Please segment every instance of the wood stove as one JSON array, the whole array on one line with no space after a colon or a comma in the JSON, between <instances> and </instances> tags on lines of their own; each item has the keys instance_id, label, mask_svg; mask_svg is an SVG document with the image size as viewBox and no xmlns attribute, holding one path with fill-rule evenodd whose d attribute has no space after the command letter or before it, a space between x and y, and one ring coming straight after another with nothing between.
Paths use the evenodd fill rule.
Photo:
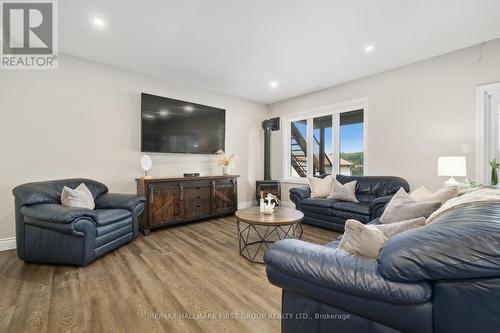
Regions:
<instances>
[{"instance_id":1,"label":"wood stove","mask_svg":"<svg viewBox=\"0 0 500 333\"><path fill-rule=\"evenodd\" d=\"M260 192L263 191L264 193L264 198L269 193L273 194L281 200L281 185L280 181L275 180L271 180L270 168L271 156L271 132L274 131L279 130L279 118L272 118L274 119L269 119L262 122L262 127L264 131L264 180L256 180L256 200L259 201L260 199Z\"/></svg>"}]
</instances>

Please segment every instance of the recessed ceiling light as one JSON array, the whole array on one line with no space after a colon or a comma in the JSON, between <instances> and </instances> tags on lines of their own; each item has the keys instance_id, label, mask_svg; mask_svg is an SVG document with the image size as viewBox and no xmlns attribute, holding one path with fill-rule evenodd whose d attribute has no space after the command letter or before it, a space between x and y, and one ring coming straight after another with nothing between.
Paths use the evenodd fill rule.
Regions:
<instances>
[{"instance_id":1,"label":"recessed ceiling light","mask_svg":"<svg viewBox=\"0 0 500 333\"><path fill-rule=\"evenodd\" d=\"M169 111L167 110L160 110L159 112L160 116L167 116L169 113Z\"/></svg>"},{"instance_id":2,"label":"recessed ceiling light","mask_svg":"<svg viewBox=\"0 0 500 333\"><path fill-rule=\"evenodd\" d=\"M92 20L92 22L95 26L100 27L104 27L105 25L105 21L102 19L98 17L94 17Z\"/></svg>"},{"instance_id":3,"label":"recessed ceiling light","mask_svg":"<svg viewBox=\"0 0 500 333\"><path fill-rule=\"evenodd\" d=\"M186 105L185 107L184 105L184 110L188 112L190 112L194 111L194 107L191 105Z\"/></svg>"},{"instance_id":4,"label":"recessed ceiling light","mask_svg":"<svg viewBox=\"0 0 500 333\"><path fill-rule=\"evenodd\" d=\"M278 86L278 82L276 81L271 81L269 84L270 87L273 88L277 88Z\"/></svg>"},{"instance_id":5,"label":"recessed ceiling light","mask_svg":"<svg viewBox=\"0 0 500 333\"><path fill-rule=\"evenodd\" d=\"M368 45L365 47L365 51L368 52L370 52L374 51L375 47L372 45Z\"/></svg>"}]
</instances>

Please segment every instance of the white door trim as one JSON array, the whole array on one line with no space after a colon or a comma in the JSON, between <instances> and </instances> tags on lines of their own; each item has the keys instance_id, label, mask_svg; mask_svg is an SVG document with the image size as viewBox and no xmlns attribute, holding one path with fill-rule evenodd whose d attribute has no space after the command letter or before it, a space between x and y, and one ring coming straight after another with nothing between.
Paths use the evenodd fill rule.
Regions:
<instances>
[{"instance_id":1,"label":"white door trim","mask_svg":"<svg viewBox=\"0 0 500 333\"><path fill-rule=\"evenodd\" d=\"M487 139L487 122L490 100L491 96L500 92L500 82L478 86L476 90L476 111L475 115L476 119L476 149L475 169L476 171L475 180L484 184L489 184L489 176L487 170L487 163L488 163L486 154L489 143Z\"/></svg>"}]
</instances>

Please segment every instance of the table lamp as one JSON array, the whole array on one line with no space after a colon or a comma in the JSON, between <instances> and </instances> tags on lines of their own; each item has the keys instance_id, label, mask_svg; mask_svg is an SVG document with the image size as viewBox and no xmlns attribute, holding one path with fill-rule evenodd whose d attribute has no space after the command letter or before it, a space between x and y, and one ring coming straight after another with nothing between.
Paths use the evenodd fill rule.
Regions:
<instances>
[{"instance_id":1,"label":"table lamp","mask_svg":"<svg viewBox=\"0 0 500 333\"><path fill-rule=\"evenodd\" d=\"M147 179L152 177L148 176L148 172L152 167L152 160L150 156L148 155L143 155L140 160L141 167L145 173L145 175L143 178Z\"/></svg>"},{"instance_id":2,"label":"table lamp","mask_svg":"<svg viewBox=\"0 0 500 333\"><path fill-rule=\"evenodd\" d=\"M455 176L464 177L466 176L466 160L465 156L445 156L443 157L439 157L438 162L438 176L449 176L450 178L444 183L445 187L449 187L458 186L459 184L454 178Z\"/></svg>"}]
</instances>

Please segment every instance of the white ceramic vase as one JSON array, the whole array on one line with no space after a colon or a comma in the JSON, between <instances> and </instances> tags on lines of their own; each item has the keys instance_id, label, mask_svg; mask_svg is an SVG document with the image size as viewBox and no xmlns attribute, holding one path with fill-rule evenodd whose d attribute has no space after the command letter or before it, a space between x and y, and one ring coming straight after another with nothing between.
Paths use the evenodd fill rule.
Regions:
<instances>
[{"instance_id":1,"label":"white ceramic vase","mask_svg":"<svg viewBox=\"0 0 500 333\"><path fill-rule=\"evenodd\" d=\"M222 174L225 175L230 175L231 173L231 167L229 166L222 166Z\"/></svg>"}]
</instances>

